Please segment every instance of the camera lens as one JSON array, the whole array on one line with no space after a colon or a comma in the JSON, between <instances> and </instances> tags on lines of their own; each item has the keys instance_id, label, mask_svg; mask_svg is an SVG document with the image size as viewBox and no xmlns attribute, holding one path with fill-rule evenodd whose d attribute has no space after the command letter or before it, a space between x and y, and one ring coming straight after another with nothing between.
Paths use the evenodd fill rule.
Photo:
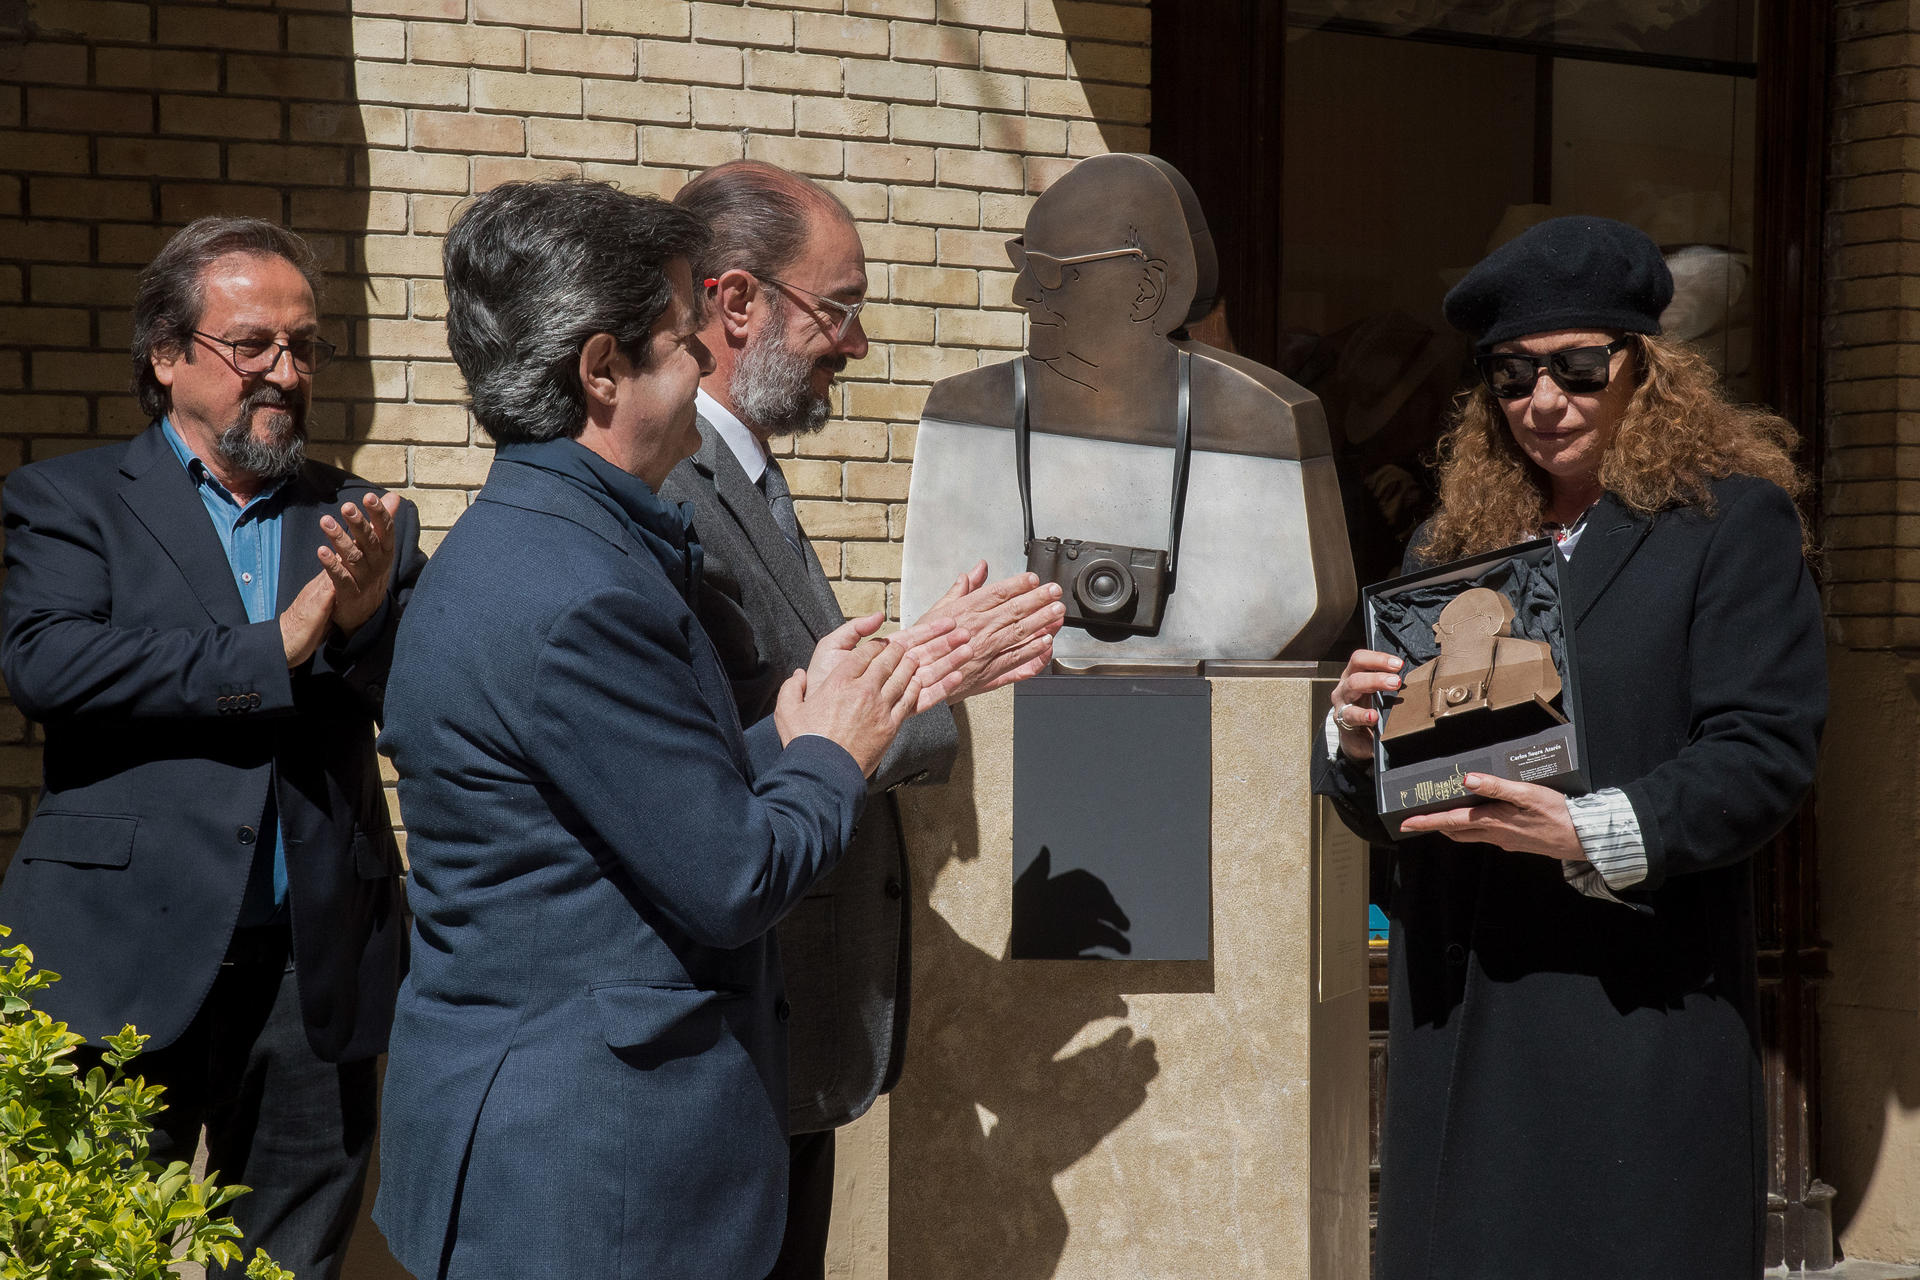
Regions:
<instances>
[{"instance_id":1,"label":"camera lens","mask_svg":"<svg viewBox=\"0 0 1920 1280\"><path fill-rule=\"evenodd\" d=\"M1103 555L1090 559L1081 569L1074 581L1075 598L1087 613L1104 616L1118 613L1130 606L1135 594L1133 578L1128 569L1113 557Z\"/></svg>"}]
</instances>

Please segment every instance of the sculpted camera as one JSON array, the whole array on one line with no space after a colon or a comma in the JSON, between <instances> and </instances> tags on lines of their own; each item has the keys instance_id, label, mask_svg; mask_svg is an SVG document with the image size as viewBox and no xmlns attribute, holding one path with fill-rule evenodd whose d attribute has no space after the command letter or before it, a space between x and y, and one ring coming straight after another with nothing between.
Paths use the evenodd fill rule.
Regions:
<instances>
[{"instance_id":1,"label":"sculpted camera","mask_svg":"<svg viewBox=\"0 0 1920 1280\"><path fill-rule=\"evenodd\" d=\"M1027 543L1027 568L1043 581L1061 585L1067 625L1081 627L1098 636L1102 631L1118 635L1155 635L1159 630L1169 589L1168 554L1165 550L1109 545L1049 537Z\"/></svg>"}]
</instances>

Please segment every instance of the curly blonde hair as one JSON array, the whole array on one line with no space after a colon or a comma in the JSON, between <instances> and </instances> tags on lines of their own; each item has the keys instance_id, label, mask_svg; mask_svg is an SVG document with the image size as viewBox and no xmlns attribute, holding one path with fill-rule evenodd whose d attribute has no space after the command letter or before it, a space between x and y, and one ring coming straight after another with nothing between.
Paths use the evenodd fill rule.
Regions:
<instances>
[{"instance_id":1,"label":"curly blonde hair","mask_svg":"<svg viewBox=\"0 0 1920 1280\"><path fill-rule=\"evenodd\" d=\"M1599 477L1603 488L1642 516L1688 504L1712 513L1711 483L1735 473L1772 481L1797 500L1808 483L1793 457L1799 436L1785 419L1756 407L1729 402L1708 359L1689 346L1657 336L1633 335L1638 383L1604 457ZM1457 398L1455 417L1436 446L1439 503L1417 551L1429 564L1454 559L1538 536L1548 519L1548 477L1517 445L1496 400L1482 382Z\"/></svg>"}]
</instances>

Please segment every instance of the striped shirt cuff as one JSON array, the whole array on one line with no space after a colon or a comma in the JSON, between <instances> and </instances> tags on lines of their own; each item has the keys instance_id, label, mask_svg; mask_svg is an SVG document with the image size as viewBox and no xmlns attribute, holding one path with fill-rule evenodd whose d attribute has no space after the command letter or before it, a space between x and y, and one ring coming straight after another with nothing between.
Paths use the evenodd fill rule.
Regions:
<instances>
[{"instance_id":1,"label":"striped shirt cuff","mask_svg":"<svg viewBox=\"0 0 1920 1280\"><path fill-rule=\"evenodd\" d=\"M1586 857L1584 861L1563 863L1563 872L1568 882L1580 892L1597 897L1619 901L1614 892L1640 884L1650 871L1641 827L1626 793L1615 787L1588 794L1568 797L1566 803L1572 824Z\"/></svg>"}]
</instances>

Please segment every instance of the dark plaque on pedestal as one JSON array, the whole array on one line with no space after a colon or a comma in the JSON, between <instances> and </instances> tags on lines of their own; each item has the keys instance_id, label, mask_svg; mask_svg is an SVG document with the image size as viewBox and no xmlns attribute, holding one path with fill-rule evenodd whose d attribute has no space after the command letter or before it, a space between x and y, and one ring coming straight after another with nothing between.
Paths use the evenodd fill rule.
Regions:
<instances>
[{"instance_id":1,"label":"dark plaque on pedestal","mask_svg":"<svg viewBox=\"0 0 1920 1280\"><path fill-rule=\"evenodd\" d=\"M1095 958L1149 960L1204 960L1210 958L1210 860L1211 740L1210 683L1203 678L1037 677L1015 687L1014 738L1012 959Z\"/></svg>"}]
</instances>

